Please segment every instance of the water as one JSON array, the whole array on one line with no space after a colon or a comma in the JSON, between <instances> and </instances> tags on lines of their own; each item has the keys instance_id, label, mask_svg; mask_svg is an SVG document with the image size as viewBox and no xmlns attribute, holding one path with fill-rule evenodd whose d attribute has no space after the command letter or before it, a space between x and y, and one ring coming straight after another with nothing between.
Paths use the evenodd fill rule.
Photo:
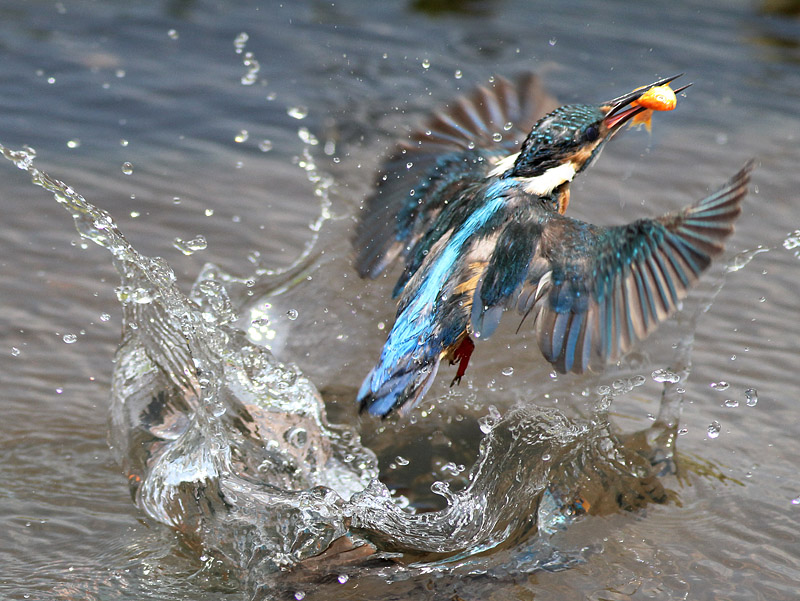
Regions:
<instances>
[{"instance_id":1,"label":"water","mask_svg":"<svg viewBox=\"0 0 800 601\"><path fill-rule=\"evenodd\" d=\"M251 3L139 3L134 9L76 1L74 4L8 2L2 7L2 99L8 116L0 127L0 141L12 149L28 143L39 151L35 163L108 211L145 262L162 255L176 274L177 290L162 262L154 265L163 289L209 299L202 312L217 316L200 328L245 328L288 366L275 372L304 381L306 406L323 417L314 389L320 390L328 417L283 424L296 465L322 464L337 450L316 448L312 430L327 432L331 423L356 424L364 447L349 437L346 444L375 453L385 489L374 483L363 492L369 503L349 494L370 479L369 460L333 500L316 488L305 498L307 508L339 507L319 519L325 526L286 553L313 554L313 544L334 539L347 529L401 559L309 562L285 576L274 576L266 556L241 565L241 549L224 548L231 535L222 522L185 527L181 536L143 513L148 497L155 516L165 505L157 494L130 499L130 466L123 473L113 456L129 456L118 420L108 449L106 416L116 375L129 367L146 377L135 353L112 365L124 312L147 311L162 301L142 272L121 283L106 254L74 233L63 210L8 164L2 170L3 463L0 593L6 598L240 598L244 594L307 598L794 598L798 580L796 195L800 25L747 4L701 7L675 3L655 16L649 6L577 4L570 15L521 2L453 4L458 10L436 12L434 4L292 3L268 11ZM727 255L687 302L685 311L618 369L598 378L553 377L511 327L477 349L463 386L453 390L437 385L408 421L357 421L352 399L367 366L376 358L394 312L388 297L393 281L359 282L349 264L346 232L396 130L494 73L543 72L550 87L563 101L603 99L664 74L685 71L696 84L678 110L655 123L652 137L643 132L619 138L572 194L574 215L598 222L621 222L632 214L656 214L701 196L752 156L761 160L753 181L758 190L749 198ZM611 475L612 450L669 449L674 439L678 474L661 479L668 498L653 495L632 512L589 500L588 518L564 491L598 491L579 483L588 466ZM514 504L508 523L464 521L463 540L487 546L482 557L461 557L443 528L476 490L511 491L533 505ZM263 457L252 432L224 430L252 391L238 391L204 413L211 417L193 427L223 428L217 440L234 440L246 457ZM243 361L245 343L235 335L220 346L201 330L192 358L226 349ZM289 470L280 487L333 485L326 470ZM155 425L158 437L187 432L179 419ZM662 402L663 375L687 373ZM208 461L186 459L193 469L228 461L222 448ZM526 470L518 484L503 479L522 456ZM252 526L253 517L244 501L231 519ZM614 429L593 418L595 408L609 407ZM178 382L133 380L163 390L180 390ZM207 361L208 385L221 382L216 361ZM678 431L663 430L684 399ZM268 536L269 524L259 522L246 540ZM515 447L514 431L538 442L530 447ZM250 487L224 492L259 500ZM248 369L274 370L260 355ZM648 459L670 469L670 452ZM629 480L615 479L614 489L636 491ZM181 394L167 395L164 407L180 405ZM546 465L579 466L543 474ZM287 514L272 514L279 525L293 522ZM550 424L564 436L542 437ZM690 341L690 354L671 347Z\"/></svg>"}]
</instances>

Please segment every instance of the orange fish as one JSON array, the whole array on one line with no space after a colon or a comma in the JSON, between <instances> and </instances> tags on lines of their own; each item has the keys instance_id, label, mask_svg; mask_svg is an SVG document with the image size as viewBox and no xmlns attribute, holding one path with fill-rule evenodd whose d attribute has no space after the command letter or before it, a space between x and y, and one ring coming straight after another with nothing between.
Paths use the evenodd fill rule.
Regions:
<instances>
[{"instance_id":1,"label":"orange fish","mask_svg":"<svg viewBox=\"0 0 800 601\"><path fill-rule=\"evenodd\" d=\"M632 102L630 106L641 106L648 109L634 116L630 123L630 127L644 125L649 133L651 130L651 122L653 111L668 111L674 109L677 102L676 93L667 85L655 86L649 89L637 100Z\"/></svg>"}]
</instances>

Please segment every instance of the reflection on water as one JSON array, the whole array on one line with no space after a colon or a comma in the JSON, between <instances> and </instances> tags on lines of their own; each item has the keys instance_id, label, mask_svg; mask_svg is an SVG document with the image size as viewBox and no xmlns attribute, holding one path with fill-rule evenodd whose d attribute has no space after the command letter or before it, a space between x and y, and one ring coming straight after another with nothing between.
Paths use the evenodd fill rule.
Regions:
<instances>
[{"instance_id":1,"label":"reflection on water","mask_svg":"<svg viewBox=\"0 0 800 601\"><path fill-rule=\"evenodd\" d=\"M652 377L665 385L659 417L648 430L621 437L610 425L607 414L611 397L641 385L645 378L635 378L604 391L590 419L569 418L558 409L526 406L501 415L493 405L478 423L483 434L478 455L462 489L454 491L446 481L435 481L430 489L446 501L445 509L420 513L378 480L377 460L352 427L329 423L318 391L295 367L282 364L233 325L241 308L233 304L219 269L208 264L187 298L177 288L175 275L165 261L141 255L128 243L109 214L92 205L66 184L53 179L33 166L33 150L13 151L0 146L5 157L30 174L34 183L48 190L71 213L80 234L110 251L122 283L115 289L124 311L122 342L117 352L112 387L112 441L138 507L153 519L176 529L197 552L217 559L259 597L274 589L270 573L297 567L301 580L336 569L341 575L367 561L395 565L393 579L407 570L458 569L498 574L564 569L580 560L586 550L551 547L548 540L586 514L606 515L668 501L670 496L657 477L674 472L674 445L682 396L681 375L661 370ZM251 287L276 290L295 277L292 269L280 274L262 274ZM679 352L683 380L688 373L689 342Z\"/></svg>"}]
</instances>

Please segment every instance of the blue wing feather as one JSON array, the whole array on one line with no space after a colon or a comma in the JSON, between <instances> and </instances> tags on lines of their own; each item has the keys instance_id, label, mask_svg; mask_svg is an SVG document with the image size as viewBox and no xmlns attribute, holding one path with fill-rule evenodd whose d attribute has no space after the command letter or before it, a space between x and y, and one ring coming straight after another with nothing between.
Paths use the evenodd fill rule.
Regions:
<instances>
[{"instance_id":1,"label":"blue wing feather","mask_svg":"<svg viewBox=\"0 0 800 601\"><path fill-rule=\"evenodd\" d=\"M626 353L636 340L644 338L677 309L679 301L686 296L689 288L722 250L725 239L731 234L745 195L752 165L748 164L719 191L680 212L652 220L640 220L625 226L599 228L558 215L551 215L538 230L541 238L531 262L536 268L530 269L525 284L506 302L526 315L533 312L533 325L542 354L562 372L578 372L602 366ZM548 257L550 270L544 278L541 270L541 260Z\"/></svg>"}]
</instances>

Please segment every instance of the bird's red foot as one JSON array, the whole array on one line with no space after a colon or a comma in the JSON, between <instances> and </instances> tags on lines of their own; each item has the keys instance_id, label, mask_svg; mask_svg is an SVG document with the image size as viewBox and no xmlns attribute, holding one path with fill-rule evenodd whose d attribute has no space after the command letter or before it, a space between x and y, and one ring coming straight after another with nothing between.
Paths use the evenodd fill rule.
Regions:
<instances>
[{"instance_id":1,"label":"bird's red foot","mask_svg":"<svg viewBox=\"0 0 800 601\"><path fill-rule=\"evenodd\" d=\"M467 369L471 355L475 347L474 343L469 336L466 336L453 353L450 363L452 365L458 363L458 369L456 375L451 382L450 386L460 383L461 380Z\"/></svg>"}]
</instances>

